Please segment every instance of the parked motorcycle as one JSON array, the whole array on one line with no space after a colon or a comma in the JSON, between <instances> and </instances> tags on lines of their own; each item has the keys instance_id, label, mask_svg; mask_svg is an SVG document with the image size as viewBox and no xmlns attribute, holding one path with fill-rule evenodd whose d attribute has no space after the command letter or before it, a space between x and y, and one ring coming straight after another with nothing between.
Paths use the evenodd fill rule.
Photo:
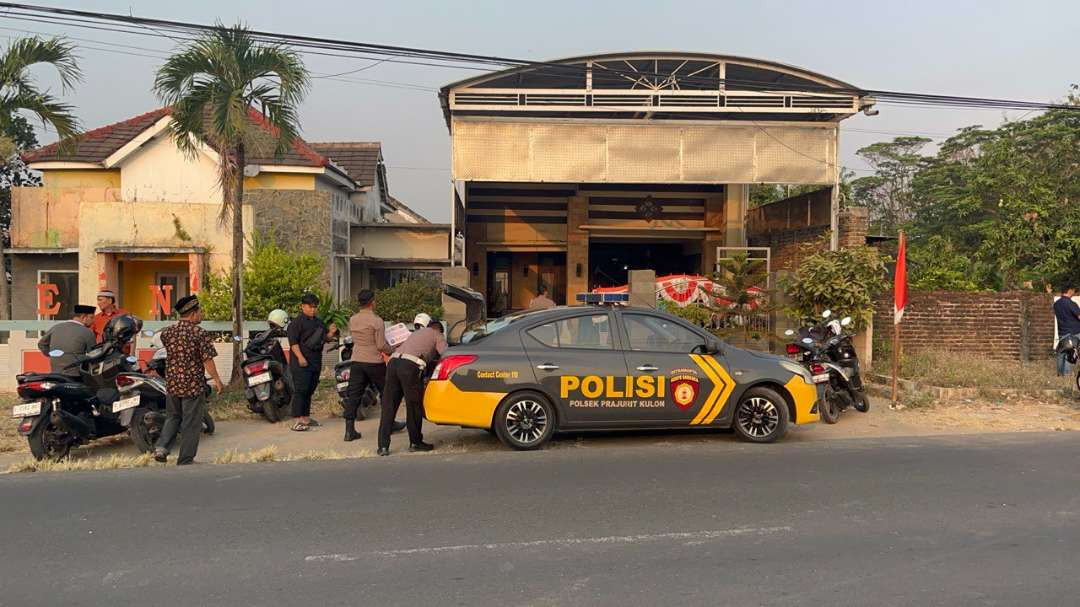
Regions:
<instances>
[{"instance_id":1,"label":"parked motorcycle","mask_svg":"<svg viewBox=\"0 0 1080 607\"><path fill-rule=\"evenodd\" d=\"M123 353L123 349L141 327L141 321L129 314L113 318L106 327L103 341L86 353L75 357L75 362L67 368L79 367L79 377L48 373L30 373L17 375L17 393L23 401L12 409L13 416L22 418L18 427L19 434L27 438L32 455L37 459L62 460L72 448L97 439L127 432L141 401L140 394L130 390L122 394L118 388L117 377L136 373L136 359ZM54 359L65 355L62 350L53 350L48 355Z\"/></svg>"},{"instance_id":2,"label":"parked motorcycle","mask_svg":"<svg viewBox=\"0 0 1080 607\"><path fill-rule=\"evenodd\" d=\"M837 422L841 413L850 407L865 413L870 407L861 376L860 364L852 342L852 335L844 332L844 328L851 325L852 320L849 316L839 320L832 318L831 310L824 310L822 322L810 327L801 328L798 332L789 330L784 334L797 337L796 341L787 345L786 349L788 354L808 367L813 375L815 383L825 383L825 397L820 413L823 422L832 424Z\"/></svg>"},{"instance_id":3,"label":"parked motorcycle","mask_svg":"<svg viewBox=\"0 0 1080 607\"><path fill-rule=\"evenodd\" d=\"M246 387L245 396L248 402L248 408L254 413L262 414L267 421L273 423L290 417L289 407L292 397L292 386L285 357L278 338L285 335L283 328L272 327L250 340L244 351L243 372Z\"/></svg>"},{"instance_id":4,"label":"parked motorcycle","mask_svg":"<svg viewBox=\"0 0 1080 607\"><path fill-rule=\"evenodd\" d=\"M1076 366L1076 374L1074 378L1074 384L1079 392L1080 390L1080 365L1076 365L1080 359L1080 335L1067 335L1061 338L1057 343L1055 349L1056 354L1064 354L1068 363Z\"/></svg>"},{"instance_id":5,"label":"parked motorcycle","mask_svg":"<svg viewBox=\"0 0 1080 607\"><path fill-rule=\"evenodd\" d=\"M143 453L151 452L160 436L166 418L165 411L165 403L167 392L165 381L166 373L167 349L163 347L156 350L147 364L146 374L125 373L118 376L117 381L121 394L137 392L141 399L139 408L135 414L131 429L131 436L134 444ZM203 419L202 432L209 435L214 433L217 426L208 410ZM208 384L205 389L205 394L208 399L212 394L212 390Z\"/></svg>"},{"instance_id":6,"label":"parked motorcycle","mask_svg":"<svg viewBox=\"0 0 1080 607\"><path fill-rule=\"evenodd\" d=\"M336 391L339 398L339 403L343 409L352 369L352 364L351 360L353 348L353 340L351 336L345 336L340 346L340 358L334 369L334 375L336 383ZM369 384L366 388L357 413L357 420L366 419L364 409L378 405L380 396L375 388Z\"/></svg>"}]
</instances>

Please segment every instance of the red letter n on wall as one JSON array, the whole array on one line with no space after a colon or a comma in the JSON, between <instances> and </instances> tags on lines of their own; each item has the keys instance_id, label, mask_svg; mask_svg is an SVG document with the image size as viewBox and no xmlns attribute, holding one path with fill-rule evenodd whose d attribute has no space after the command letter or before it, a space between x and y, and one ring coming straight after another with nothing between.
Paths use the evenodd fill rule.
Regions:
<instances>
[{"instance_id":1,"label":"red letter n on wall","mask_svg":"<svg viewBox=\"0 0 1080 607\"><path fill-rule=\"evenodd\" d=\"M165 318L171 315L171 296L173 287L170 283L162 286L156 285L148 285L152 295L152 306L149 312L149 318L156 318L160 314L160 318Z\"/></svg>"}]
</instances>

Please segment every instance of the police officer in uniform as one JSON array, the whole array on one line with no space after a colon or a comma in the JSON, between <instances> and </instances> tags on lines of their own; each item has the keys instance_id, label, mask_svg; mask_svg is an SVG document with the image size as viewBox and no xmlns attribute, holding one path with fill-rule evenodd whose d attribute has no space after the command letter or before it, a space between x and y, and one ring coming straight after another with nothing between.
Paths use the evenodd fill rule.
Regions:
<instances>
[{"instance_id":1,"label":"police officer in uniform","mask_svg":"<svg viewBox=\"0 0 1080 607\"><path fill-rule=\"evenodd\" d=\"M363 289L358 295L359 311L350 318L349 330L353 340L349 382L344 401L345 436L344 441L348 442L361 438L361 433L355 429L355 420L364 418L361 408L361 403L366 389L370 386L374 386L380 394L384 391L387 374L387 368L382 355L392 353L393 349L387 342L385 336L385 322L375 312L375 292L369 289ZM404 429L405 425L395 422L394 432Z\"/></svg>"},{"instance_id":2,"label":"police officer in uniform","mask_svg":"<svg viewBox=\"0 0 1080 607\"><path fill-rule=\"evenodd\" d=\"M426 327L415 331L402 343L391 357L387 367L386 387L382 396L382 405L378 441L378 455L388 456L392 425L403 395L406 403L406 424L410 441L410 451L432 451L434 446L423 441L421 429L423 412L423 373L448 348L441 323L433 322Z\"/></svg>"},{"instance_id":3,"label":"police officer in uniform","mask_svg":"<svg viewBox=\"0 0 1080 607\"><path fill-rule=\"evenodd\" d=\"M63 355L59 357L50 357L50 369L52 373L78 377L80 373L77 366L72 366L77 355L84 354L96 346L96 338L94 333L89 327L93 324L95 310L94 306L80 305L75 305L73 319L53 325L40 339L38 343L38 349L47 356L54 350L62 351Z\"/></svg>"}]
</instances>

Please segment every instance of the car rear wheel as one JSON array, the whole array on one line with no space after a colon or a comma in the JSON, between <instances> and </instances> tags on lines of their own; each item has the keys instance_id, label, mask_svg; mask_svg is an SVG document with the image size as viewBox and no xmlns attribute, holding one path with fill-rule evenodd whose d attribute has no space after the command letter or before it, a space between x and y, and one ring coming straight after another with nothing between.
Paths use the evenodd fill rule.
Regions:
<instances>
[{"instance_id":1,"label":"car rear wheel","mask_svg":"<svg viewBox=\"0 0 1080 607\"><path fill-rule=\"evenodd\" d=\"M758 386L747 391L740 400L735 412L733 427L736 433L743 439L751 442L762 443L774 442L786 435L788 428L789 414L786 402L783 397L774 390Z\"/></svg>"},{"instance_id":2,"label":"car rear wheel","mask_svg":"<svg viewBox=\"0 0 1080 607\"><path fill-rule=\"evenodd\" d=\"M553 407L547 399L538 393L524 392L511 396L500 405L494 417L494 433L507 445L516 450L533 450L541 447L550 440L555 430L556 421Z\"/></svg>"}]
</instances>

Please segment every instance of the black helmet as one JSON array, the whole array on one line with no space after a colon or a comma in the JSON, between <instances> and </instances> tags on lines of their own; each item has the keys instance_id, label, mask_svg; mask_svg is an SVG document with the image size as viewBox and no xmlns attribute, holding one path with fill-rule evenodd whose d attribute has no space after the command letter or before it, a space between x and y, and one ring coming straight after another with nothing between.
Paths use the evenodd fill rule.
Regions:
<instances>
[{"instance_id":1,"label":"black helmet","mask_svg":"<svg viewBox=\"0 0 1080 607\"><path fill-rule=\"evenodd\" d=\"M121 344L125 344L133 338L139 331L142 325L142 321L133 315L127 314L116 316L109 320L104 329L102 338L106 341L115 341Z\"/></svg>"},{"instance_id":2,"label":"black helmet","mask_svg":"<svg viewBox=\"0 0 1080 607\"><path fill-rule=\"evenodd\" d=\"M1070 351L1075 351L1080 344L1080 336L1076 335L1066 335L1059 340L1055 349L1057 353L1062 353Z\"/></svg>"}]
</instances>

